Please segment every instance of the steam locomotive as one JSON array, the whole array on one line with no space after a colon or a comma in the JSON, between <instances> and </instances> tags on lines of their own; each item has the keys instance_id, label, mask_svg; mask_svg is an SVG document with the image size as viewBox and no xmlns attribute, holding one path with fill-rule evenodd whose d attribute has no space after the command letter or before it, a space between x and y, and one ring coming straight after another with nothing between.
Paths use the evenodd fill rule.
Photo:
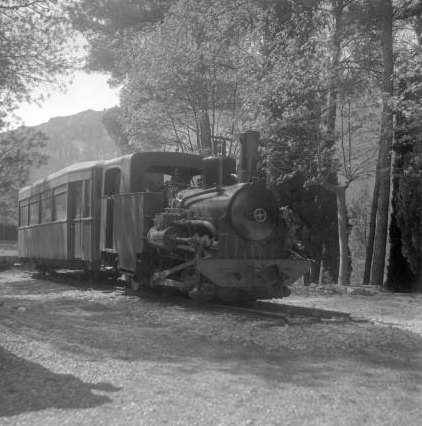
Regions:
<instances>
[{"instance_id":1,"label":"steam locomotive","mask_svg":"<svg viewBox=\"0 0 422 426\"><path fill-rule=\"evenodd\" d=\"M289 285L309 270L310 262L293 252L288 230L272 193L262 184L253 181L257 163L259 133L250 131L241 135L240 171L237 175L235 159L228 156L214 156L203 158L198 155L176 152L140 152L111 160L79 163L66 168L22 189L19 193L19 217L18 246L19 256L24 260L35 262L39 269L76 268L93 272L104 271L120 274L134 290L140 285L173 287L193 297L207 300L236 301L282 297L290 295Z\"/></svg>"}]
</instances>

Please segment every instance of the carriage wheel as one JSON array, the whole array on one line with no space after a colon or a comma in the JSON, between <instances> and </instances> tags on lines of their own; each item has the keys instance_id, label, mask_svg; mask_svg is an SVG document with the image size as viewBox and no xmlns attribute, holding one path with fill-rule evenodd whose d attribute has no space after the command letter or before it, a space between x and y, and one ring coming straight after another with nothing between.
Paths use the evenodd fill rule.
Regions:
<instances>
[{"instance_id":1,"label":"carriage wheel","mask_svg":"<svg viewBox=\"0 0 422 426\"><path fill-rule=\"evenodd\" d=\"M139 289L140 285L141 284L137 281L136 281L134 277L130 276L127 277L127 282L130 287L132 290L137 291Z\"/></svg>"}]
</instances>

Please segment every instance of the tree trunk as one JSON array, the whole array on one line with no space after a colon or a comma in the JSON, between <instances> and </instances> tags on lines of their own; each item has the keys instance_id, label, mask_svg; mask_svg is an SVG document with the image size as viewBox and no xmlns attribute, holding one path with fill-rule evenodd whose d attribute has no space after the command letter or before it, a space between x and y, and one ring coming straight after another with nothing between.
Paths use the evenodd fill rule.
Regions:
<instances>
[{"instance_id":1,"label":"tree trunk","mask_svg":"<svg viewBox=\"0 0 422 426\"><path fill-rule=\"evenodd\" d=\"M388 264L386 286L389 290L398 291L411 291L416 277L412 272L409 263L403 254L402 231L397 221L397 217L399 206L399 201L400 195L399 191L400 179L403 174L403 167L404 163L403 154L406 150L406 147L400 146L396 146L393 162L393 167L391 213L389 231L390 247L389 260Z\"/></svg>"},{"instance_id":2,"label":"tree trunk","mask_svg":"<svg viewBox=\"0 0 422 426\"><path fill-rule=\"evenodd\" d=\"M201 96L200 102L199 121L200 134L201 148L201 155L206 156L211 155L214 151L212 145L211 131L209 115L209 107L208 96L206 92L205 88L203 88L203 92Z\"/></svg>"},{"instance_id":3,"label":"tree trunk","mask_svg":"<svg viewBox=\"0 0 422 426\"><path fill-rule=\"evenodd\" d=\"M370 280L370 276L372 263L374 243L375 236L376 220L379 192L379 171L377 166L376 170L374 187L371 207L369 228L368 239L366 248L365 265L362 285L368 285ZM379 163L379 157L378 159L378 165Z\"/></svg>"},{"instance_id":4,"label":"tree trunk","mask_svg":"<svg viewBox=\"0 0 422 426\"><path fill-rule=\"evenodd\" d=\"M324 263L324 257L326 252L325 245L324 243L322 246L322 251L320 265L319 272L318 285L320 285L320 286L324 284L324 272L325 268Z\"/></svg>"},{"instance_id":5,"label":"tree trunk","mask_svg":"<svg viewBox=\"0 0 422 426\"><path fill-rule=\"evenodd\" d=\"M346 186L338 186L335 191L337 204L338 218L339 251L340 260L339 268L338 285L350 285L349 262L348 234L347 223L346 191Z\"/></svg>"},{"instance_id":6,"label":"tree trunk","mask_svg":"<svg viewBox=\"0 0 422 426\"><path fill-rule=\"evenodd\" d=\"M339 63L341 55L341 40L343 20L343 9L344 7L343 0L332 0L332 5L335 25L332 40L333 47L331 69L331 70L328 105L328 109L326 119L326 127L325 148L332 148L335 143L335 129L337 106L337 102L339 79L338 72L339 74Z\"/></svg>"},{"instance_id":7,"label":"tree trunk","mask_svg":"<svg viewBox=\"0 0 422 426\"><path fill-rule=\"evenodd\" d=\"M332 148L335 142L335 127L337 115L337 104L339 80L339 65L341 54L341 40L343 29L343 18L344 0L332 0L332 5L335 25L332 40L332 58L327 117L326 118L326 129L325 148ZM337 185L333 188L329 188L336 194L338 235L339 241L339 260L338 283L341 285L350 285L348 237L347 224L347 211L345 194L346 186ZM324 267L322 262L321 267Z\"/></svg>"},{"instance_id":8,"label":"tree trunk","mask_svg":"<svg viewBox=\"0 0 422 426\"><path fill-rule=\"evenodd\" d=\"M384 69L383 76L383 104L380 141L379 166L379 192L373 258L371 274L371 285L383 285L384 275L386 248L388 228L388 215L390 196L390 181L391 159L390 151L393 137L393 112L390 102L391 97L393 94L393 67L394 63L393 50L393 13L392 0L384 0L380 4L384 5L381 14L381 39L383 54Z\"/></svg>"}]
</instances>

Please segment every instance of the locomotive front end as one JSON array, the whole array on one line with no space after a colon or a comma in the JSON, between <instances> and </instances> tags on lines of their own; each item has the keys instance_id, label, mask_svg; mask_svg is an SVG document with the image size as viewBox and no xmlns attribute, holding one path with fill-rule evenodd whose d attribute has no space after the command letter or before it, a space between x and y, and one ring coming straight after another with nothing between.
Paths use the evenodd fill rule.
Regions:
<instances>
[{"instance_id":1,"label":"locomotive front end","mask_svg":"<svg viewBox=\"0 0 422 426\"><path fill-rule=\"evenodd\" d=\"M190 188L179 192L170 206L163 213L156 215L154 227L149 231L147 238L148 243L162 254L166 254L172 259L180 259L173 266L154 274L153 281L157 284L176 286L188 293L191 297L224 301L236 301L284 297L290 294L288 286L309 270L310 262L291 251L292 245L287 227L280 213L275 197L263 184L251 182L256 167L259 135L255 132L248 132L241 137L242 146L239 178L240 182L234 182L235 163L231 157L211 157L204 159L203 184L202 188Z\"/></svg>"},{"instance_id":2,"label":"locomotive front end","mask_svg":"<svg viewBox=\"0 0 422 426\"><path fill-rule=\"evenodd\" d=\"M193 293L199 292L223 301L262 299L289 296L290 290L286 287L309 270L310 262L291 251L292 244L287 227L279 211L274 195L263 184L249 183L242 183L226 188L219 194L198 195L197 199L191 197L189 207L196 217L205 217L215 221L217 232L214 252L209 251L207 256L199 256L194 265L204 279L201 284ZM224 214L220 213L225 203ZM213 206L219 207L215 212Z\"/></svg>"}]
</instances>

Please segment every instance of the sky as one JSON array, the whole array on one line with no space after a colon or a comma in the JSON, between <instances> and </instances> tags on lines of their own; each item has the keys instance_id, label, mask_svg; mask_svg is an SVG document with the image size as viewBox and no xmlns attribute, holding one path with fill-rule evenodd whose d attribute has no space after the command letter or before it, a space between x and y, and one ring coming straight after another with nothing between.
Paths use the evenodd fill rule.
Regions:
<instances>
[{"instance_id":1,"label":"sky","mask_svg":"<svg viewBox=\"0 0 422 426\"><path fill-rule=\"evenodd\" d=\"M44 93L45 99L41 105L23 103L15 113L23 122L26 126L33 126L47 121L52 117L72 115L85 110L90 109L99 111L119 104L119 89L112 89L108 86L107 81L108 77L106 75L97 73L88 74L82 71L75 72L72 84L68 86L66 92L61 92L58 90L53 90L49 93Z\"/></svg>"}]
</instances>

